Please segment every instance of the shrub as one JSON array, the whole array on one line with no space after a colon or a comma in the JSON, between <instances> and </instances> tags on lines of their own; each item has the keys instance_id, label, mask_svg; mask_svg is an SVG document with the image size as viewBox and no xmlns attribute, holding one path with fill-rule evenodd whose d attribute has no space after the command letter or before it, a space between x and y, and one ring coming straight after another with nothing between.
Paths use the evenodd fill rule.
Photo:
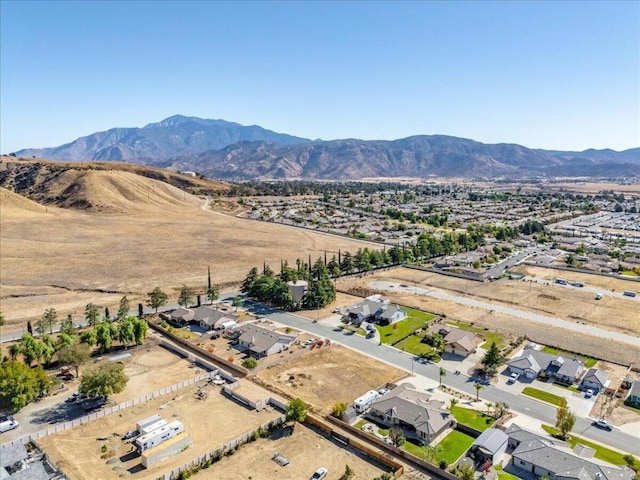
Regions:
<instances>
[{"instance_id":1,"label":"shrub","mask_svg":"<svg viewBox=\"0 0 640 480\"><path fill-rule=\"evenodd\" d=\"M439 468L445 471L448 466L448 462L445 460L440 460L439 464Z\"/></svg>"}]
</instances>

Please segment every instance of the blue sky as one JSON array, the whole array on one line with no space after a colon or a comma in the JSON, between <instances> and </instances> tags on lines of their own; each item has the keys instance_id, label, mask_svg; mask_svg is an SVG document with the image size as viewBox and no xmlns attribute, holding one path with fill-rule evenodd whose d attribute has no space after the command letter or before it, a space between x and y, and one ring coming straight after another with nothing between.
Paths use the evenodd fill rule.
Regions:
<instances>
[{"instance_id":1,"label":"blue sky","mask_svg":"<svg viewBox=\"0 0 640 480\"><path fill-rule=\"evenodd\" d=\"M395 139L418 134L449 134L489 143L510 142L537 148L580 150L592 147L622 149L640 146L640 2L425 2L265 2L44 2L0 0L0 151L6 153L28 147L56 146L94 132L114 127L140 127L178 113L206 118L219 118L311 138Z\"/></svg>"}]
</instances>

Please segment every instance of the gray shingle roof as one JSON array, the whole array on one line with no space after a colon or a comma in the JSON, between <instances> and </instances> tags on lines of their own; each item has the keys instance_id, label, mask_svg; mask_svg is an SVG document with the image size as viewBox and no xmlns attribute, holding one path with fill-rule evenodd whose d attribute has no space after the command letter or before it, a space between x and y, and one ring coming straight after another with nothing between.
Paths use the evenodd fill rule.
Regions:
<instances>
[{"instance_id":1,"label":"gray shingle roof","mask_svg":"<svg viewBox=\"0 0 640 480\"><path fill-rule=\"evenodd\" d=\"M608 377L608 373L594 368L588 370L583 379L583 381L587 381L600 384L603 387L607 381Z\"/></svg>"},{"instance_id":2,"label":"gray shingle roof","mask_svg":"<svg viewBox=\"0 0 640 480\"><path fill-rule=\"evenodd\" d=\"M499 451L502 446L508 441L508 435L499 429L494 428L490 428L482 432L480 436L475 439L472 445L483 449L493 454Z\"/></svg>"},{"instance_id":3,"label":"gray shingle roof","mask_svg":"<svg viewBox=\"0 0 640 480\"><path fill-rule=\"evenodd\" d=\"M242 342L249 345L251 350L257 353L263 353L267 351L277 343L290 344L297 338L294 336L282 334L253 324L246 324L241 327L242 333L239 339Z\"/></svg>"}]
</instances>

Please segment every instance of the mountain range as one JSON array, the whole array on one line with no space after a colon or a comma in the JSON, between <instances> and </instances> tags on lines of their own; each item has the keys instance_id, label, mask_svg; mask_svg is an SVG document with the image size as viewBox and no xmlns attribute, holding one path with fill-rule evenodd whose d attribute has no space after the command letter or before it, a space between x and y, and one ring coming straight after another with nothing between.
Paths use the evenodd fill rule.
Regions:
<instances>
[{"instance_id":1,"label":"mountain range","mask_svg":"<svg viewBox=\"0 0 640 480\"><path fill-rule=\"evenodd\" d=\"M391 141L349 139L325 141L316 141L276 132L257 126L245 126L231 122L176 115L141 128L116 128L86 136L59 147L40 149L27 149L15 152L15 156L73 160L116 160L155 166L182 171L196 171L209 177L229 180L302 178L307 179L350 180L377 177L497 177L520 178L538 176L554 176L629 177L640 176L640 148L618 152L609 149L578 152L532 149L514 144L486 144L467 139L442 135L420 135Z\"/></svg>"}]
</instances>

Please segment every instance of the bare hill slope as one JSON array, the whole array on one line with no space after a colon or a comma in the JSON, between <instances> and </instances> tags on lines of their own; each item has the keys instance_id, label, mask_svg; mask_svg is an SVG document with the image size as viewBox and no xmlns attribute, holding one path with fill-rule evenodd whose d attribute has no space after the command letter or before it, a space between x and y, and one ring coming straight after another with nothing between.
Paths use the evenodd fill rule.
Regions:
<instances>
[{"instance_id":1,"label":"bare hill slope","mask_svg":"<svg viewBox=\"0 0 640 480\"><path fill-rule=\"evenodd\" d=\"M192 194L218 194L228 189L228 185L214 181L142 166L119 163L72 163L43 160L27 160L4 157L0 163L0 185L41 204L97 212L120 213L152 209L179 210L186 206L197 207L201 202Z\"/></svg>"}]
</instances>

